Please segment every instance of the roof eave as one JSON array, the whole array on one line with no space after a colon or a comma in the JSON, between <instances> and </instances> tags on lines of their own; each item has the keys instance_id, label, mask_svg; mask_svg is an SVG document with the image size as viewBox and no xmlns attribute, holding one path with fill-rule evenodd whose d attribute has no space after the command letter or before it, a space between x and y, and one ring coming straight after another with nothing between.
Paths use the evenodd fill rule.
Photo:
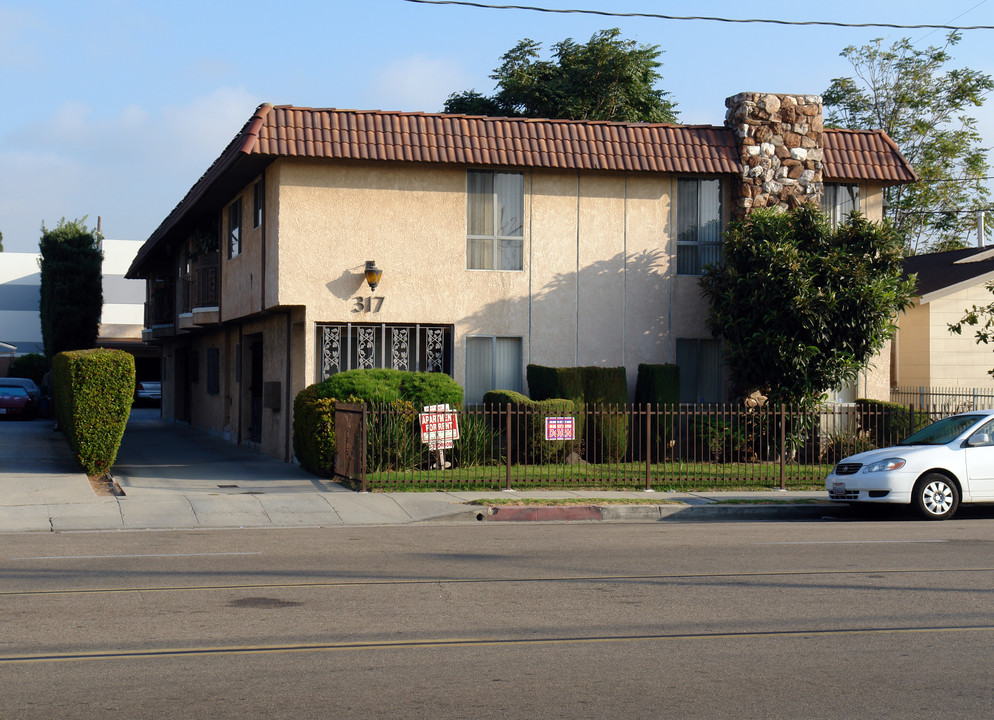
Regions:
<instances>
[{"instance_id":1,"label":"roof eave","mask_svg":"<svg viewBox=\"0 0 994 720\"><path fill-rule=\"evenodd\" d=\"M157 253L172 231L209 196L213 195L224 179L242 167L248 167L250 172L256 172L272 162L275 157L256 154L259 133L273 105L266 103L260 106L224 150L149 237L139 250L125 275L129 280L147 277L149 270L146 266L148 260ZM254 157L255 161L245 162ZM234 173L240 177L244 173Z\"/></svg>"}]
</instances>

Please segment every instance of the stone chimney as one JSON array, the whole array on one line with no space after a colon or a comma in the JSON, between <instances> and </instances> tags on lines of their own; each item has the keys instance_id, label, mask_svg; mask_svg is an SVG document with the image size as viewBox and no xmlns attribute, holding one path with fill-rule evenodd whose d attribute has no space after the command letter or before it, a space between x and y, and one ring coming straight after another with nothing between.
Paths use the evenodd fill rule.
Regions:
<instances>
[{"instance_id":1,"label":"stone chimney","mask_svg":"<svg viewBox=\"0 0 994 720\"><path fill-rule=\"evenodd\" d=\"M805 202L819 203L822 195L823 169L823 126L822 97L815 95L800 95L746 92L726 99L726 126L734 131L739 146L742 170L738 187L732 190L735 202L733 212L735 219L742 218L754 208L769 207L788 209Z\"/></svg>"}]
</instances>

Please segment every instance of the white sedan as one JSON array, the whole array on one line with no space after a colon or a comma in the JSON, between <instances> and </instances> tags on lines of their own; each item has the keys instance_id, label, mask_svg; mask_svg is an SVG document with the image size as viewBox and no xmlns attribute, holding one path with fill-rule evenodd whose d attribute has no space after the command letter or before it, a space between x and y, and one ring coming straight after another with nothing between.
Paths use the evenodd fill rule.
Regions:
<instances>
[{"instance_id":1,"label":"white sedan","mask_svg":"<svg viewBox=\"0 0 994 720\"><path fill-rule=\"evenodd\" d=\"M994 502L994 410L983 410L947 417L916 432L895 446L864 452L845 458L835 466L826 479L826 486L831 500L846 502L911 504L923 519L942 520L953 516L961 502Z\"/></svg>"}]
</instances>

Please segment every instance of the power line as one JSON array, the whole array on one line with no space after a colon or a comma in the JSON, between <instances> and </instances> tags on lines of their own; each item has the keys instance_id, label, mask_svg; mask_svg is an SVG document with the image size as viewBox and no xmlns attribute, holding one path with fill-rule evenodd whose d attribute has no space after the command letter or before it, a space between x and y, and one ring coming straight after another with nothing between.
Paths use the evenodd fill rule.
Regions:
<instances>
[{"instance_id":1,"label":"power line","mask_svg":"<svg viewBox=\"0 0 994 720\"><path fill-rule=\"evenodd\" d=\"M863 23L846 23L830 21L794 21L752 18L742 19L707 16L678 16L649 13L625 13L584 9L561 9L519 5L497 5L459 0L404 0L411 3L462 6L484 9L507 10L521 10L560 14L586 14L610 17L633 18L641 18L682 21L704 21L730 23L753 23L792 26L822 26L844 28L880 28L909 30L922 29L962 31L969 30L994 30L994 26L986 25L962 26L927 24Z\"/></svg>"}]
</instances>

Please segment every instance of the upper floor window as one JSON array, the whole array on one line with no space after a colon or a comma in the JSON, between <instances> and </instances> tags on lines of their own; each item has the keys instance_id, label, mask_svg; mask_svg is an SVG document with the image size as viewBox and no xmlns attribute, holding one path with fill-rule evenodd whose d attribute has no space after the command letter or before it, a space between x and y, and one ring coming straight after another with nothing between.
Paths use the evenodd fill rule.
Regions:
<instances>
[{"instance_id":1,"label":"upper floor window","mask_svg":"<svg viewBox=\"0 0 994 720\"><path fill-rule=\"evenodd\" d=\"M860 211L860 194L858 185L838 184L825 183L822 198L822 211L829 219L833 227L845 221L851 213Z\"/></svg>"},{"instance_id":2,"label":"upper floor window","mask_svg":"<svg viewBox=\"0 0 994 720\"><path fill-rule=\"evenodd\" d=\"M261 178L255 182L253 189L253 227L257 228L261 226L263 217L264 195L264 186Z\"/></svg>"},{"instance_id":3,"label":"upper floor window","mask_svg":"<svg viewBox=\"0 0 994 720\"><path fill-rule=\"evenodd\" d=\"M240 254L241 226L241 200L240 198L229 204L228 211L228 257L232 258Z\"/></svg>"},{"instance_id":4,"label":"upper floor window","mask_svg":"<svg viewBox=\"0 0 994 720\"><path fill-rule=\"evenodd\" d=\"M483 170L470 170L467 174L467 268L472 269L497 270L522 270L523 244L524 181L523 173L511 173Z\"/></svg>"},{"instance_id":5,"label":"upper floor window","mask_svg":"<svg viewBox=\"0 0 994 720\"><path fill-rule=\"evenodd\" d=\"M680 178L677 182L677 273L684 275L700 275L706 266L720 262L722 246L722 188L720 179L690 178Z\"/></svg>"}]
</instances>

